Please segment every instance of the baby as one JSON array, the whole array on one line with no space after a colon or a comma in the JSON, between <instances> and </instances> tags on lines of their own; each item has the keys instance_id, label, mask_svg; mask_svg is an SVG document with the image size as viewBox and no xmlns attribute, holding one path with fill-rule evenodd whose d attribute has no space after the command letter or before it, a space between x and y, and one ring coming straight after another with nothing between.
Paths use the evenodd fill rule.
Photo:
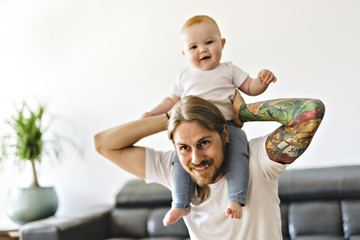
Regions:
<instances>
[{"instance_id":1,"label":"baby","mask_svg":"<svg viewBox=\"0 0 360 240\"><path fill-rule=\"evenodd\" d=\"M210 101L218 107L225 117L228 124L230 135L230 141L228 145L226 158L227 160L225 174L228 184L228 204L225 210L226 215L231 218L240 219L242 216L242 206L246 205L247 190L249 178L248 153L248 142L245 134L241 127L234 124L232 102L237 88L244 93L251 96L255 96L264 92L270 83L275 82L276 78L273 73L268 70L262 70L258 73L258 77L253 79L245 72L230 62L221 63L222 51L225 44L225 39L221 37L220 31L216 22L208 16L200 15L202 16L195 16L186 21L181 30L181 36L183 44L183 54L190 63L192 67L188 68L181 72L171 90L171 94L167 97L158 105L149 112L144 113L142 117L147 117L166 113L183 97L189 95L193 95L201 97ZM173 201L172 207L166 215L163 221L165 226L177 222L179 218L183 217L190 213L190 204L194 189L194 184L189 175L183 168L177 157L174 159L174 174L172 194Z\"/></svg>"}]
</instances>

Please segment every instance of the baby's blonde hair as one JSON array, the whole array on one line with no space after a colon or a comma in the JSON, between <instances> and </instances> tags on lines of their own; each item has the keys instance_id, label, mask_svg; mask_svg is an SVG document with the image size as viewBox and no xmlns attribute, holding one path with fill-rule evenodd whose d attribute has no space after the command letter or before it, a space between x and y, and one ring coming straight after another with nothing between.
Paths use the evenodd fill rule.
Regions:
<instances>
[{"instance_id":1,"label":"baby's blonde hair","mask_svg":"<svg viewBox=\"0 0 360 240\"><path fill-rule=\"evenodd\" d=\"M181 29L181 33L188 28L194 25L199 24L203 22L207 21L213 24L216 28L218 32L220 37L221 37L221 33L219 28L215 20L212 18L206 15L197 15L187 20Z\"/></svg>"}]
</instances>

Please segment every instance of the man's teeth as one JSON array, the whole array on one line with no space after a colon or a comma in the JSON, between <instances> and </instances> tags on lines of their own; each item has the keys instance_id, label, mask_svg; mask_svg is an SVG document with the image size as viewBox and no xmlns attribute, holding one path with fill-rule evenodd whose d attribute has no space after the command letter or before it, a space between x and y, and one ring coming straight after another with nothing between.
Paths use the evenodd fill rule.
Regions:
<instances>
[{"instance_id":1,"label":"man's teeth","mask_svg":"<svg viewBox=\"0 0 360 240\"><path fill-rule=\"evenodd\" d=\"M199 171L203 170L208 167L209 167L209 164L206 165L201 167L194 167L195 170Z\"/></svg>"}]
</instances>

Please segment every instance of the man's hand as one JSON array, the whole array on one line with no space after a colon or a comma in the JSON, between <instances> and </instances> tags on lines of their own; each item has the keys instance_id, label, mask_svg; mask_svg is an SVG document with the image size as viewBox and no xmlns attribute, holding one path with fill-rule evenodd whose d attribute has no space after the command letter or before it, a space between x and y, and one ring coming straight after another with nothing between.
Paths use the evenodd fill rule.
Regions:
<instances>
[{"instance_id":1,"label":"man's hand","mask_svg":"<svg viewBox=\"0 0 360 240\"><path fill-rule=\"evenodd\" d=\"M277 79L274 74L270 71L266 69L261 70L258 74L258 78L262 81L262 83L267 85L271 83L275 83Z\"/></svg>"}]
</instances>

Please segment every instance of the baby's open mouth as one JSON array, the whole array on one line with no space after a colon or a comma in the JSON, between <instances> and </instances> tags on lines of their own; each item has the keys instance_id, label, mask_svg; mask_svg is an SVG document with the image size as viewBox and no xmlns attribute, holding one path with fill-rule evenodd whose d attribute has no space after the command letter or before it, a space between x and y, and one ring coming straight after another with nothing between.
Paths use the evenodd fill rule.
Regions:
<instances>
[{"instance_id":1,"label":"baby's open mouth","mask_svg":"<svg viewBox=\"0 0 360 240\"><path fill-rule=\"evenodd\" d=\"M203 60L210 59L210 56L206 56L200 59L202 61Z\"/></svg>"}]
</instances>

